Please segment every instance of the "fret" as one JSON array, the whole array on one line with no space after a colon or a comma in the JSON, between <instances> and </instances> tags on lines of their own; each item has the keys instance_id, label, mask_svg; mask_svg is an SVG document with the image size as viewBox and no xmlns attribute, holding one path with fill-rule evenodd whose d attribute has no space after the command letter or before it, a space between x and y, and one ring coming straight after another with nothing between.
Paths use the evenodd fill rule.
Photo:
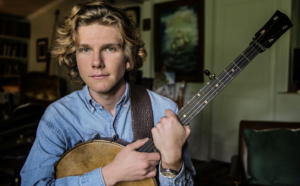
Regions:
<instances>
[{"instance_id":1,"label":"fret","mask_svg":"<svg viewBox=\"0 0 300 186\"><path fill-rule=\"evenodd\" d=\"M220 77L216 77L217 80L224 86L223 82L218 78Z\"/></svg>"},{"instance_id":2,"label":"fret","mask_svg":"<svg viewBox=\"0 0 300 186\"><path fill-rule=\"evenodd\" d=\"M231 81L230 77L229 79L228 77L227 75L227 77L223 77L224 79L223 78L221 85L220 83L216 83L215 86L216 90L218 93L227 85L227 81L230 80Z\"/></svg>"},{"instance_id":3,"label":"fret","mask_svg":"<svg viewBox=\"0 0 300 186\"><path fill-rule=\"evenodd\" d=\"M242 54L245 60L246 58L247 62L247 63L244 64L246 65L243 65L242 69L258 55L259 51L252 46L253 47L250 47L243 52L242 53Z\"/></svg>"},{"instance_id":4,"label":"fret","mask_svg":"<svg viewBox=\"0 0 300 186\"><path fill-rule=\"evenodd\" d=\"M225 84L225 87L228 83L229 82L234 78L231 73L226 71L225 69L218 77L222 82L224 86Z\"/></svg>"},{"instance_id":5,"label":"fret","mask_svg":"<svg viewBox=\"0 0 300 186\"><path fill-rule=\"evenodd\" d=\"M240 67L236 65L234 61L233 64L240 70L242 69L238 68Z\"/></svg>"},{"instance_id":6,"label":"fret","mask_svg":"<svg viewBox=\"0 0 300 186\"><path fill-rule=\"evenodd\" d=\"M244 56L250 63L250 61L244 54L244 53L241 54Z\"/></svg>"},{"instance_id":7,"label":"fret","mask_svg":"<svg viewBox=\"0 0 300 186\"><path fill-rule=\"evenodd\" d=\"M258 54L256 49L253 47L249 47L249 48L245 50L245 51L241 53L241 55L234 60L235 64L240 68L241 71L245 66L249 65L247 64L251 61L251 57L252 59Z\"/></svg>"},{"instance_id":8,"label":"fret","mask_svg":"<svg viewBox=\"0 0 300 186\"><path fill-rule=\"evenodd\" d=\"M206 105L208 101L209 102L211 99L210 97L213 95L217 95L217 92L211 88L210 91L214 93L215 94L212 94L209 92L206 93L201 90L200 90L203 94L205 98L201 101L204 102ZM209 93L211 94L208 94Z\"/></svg>"},{"instance_id":9,"label":"fret","mask_svg":"<svg viewBox=\"0 0 300 186\"><path fill-rule=\"evenodd\" d=\"M249 50L252 50L250 51L251 53L250 57L249 55L248 58L251 62L259 53L259 51L253 47Z\"/></svg>"},{"instance_id":10,"label":"fret","mask_svg":"<svg viewBox=\"0 0 300 186\"><path fill-rule=\"evenodd\" d=\"M225 69L228 74L232 77L234 78L236 74L237 71L238 73L239 69L237 68L238 67L233 64L230 65Z\"/></svg>"},{"instance_id":11,"label":"fret","mask_svg":"<svg viewBox=\"0 0 300 186\"><path fill-rule=\"evenodd\" d=\"M235 78L231 76L226 70L226 68L224 71L231 79Z\"/></svg>"},{"instance_id":12,"label":"fret","mask_svg":"<svg viewBox=\"0 0 300 186\"><path fill-rule=\"evenodd\" d=\"M186 118L186 115L190 114L188 113L192 111L196 104L197 103L201 102L200 101L203 96L204 95L202 95L198 93L196 97L196 95L181 109L177 114L178 119L181 121ZM199 95L201 96L198 96Z\"/></svg>"},{"instance_id":13,"label":"fret","mask_svg":"<svg viewBox=\"0 0 300 186\"><path fill-rule=\"evenodd\" d=\"M180 110L179 110L177 114L176 113L178 120L183 124L181 125L186 125L187 123L186 121L185 123L186 117L186 115L193 110L193 104L190 103L198 103L197 98L195 96Z\"/></svg>"},{"instance_id":14,"label":"fret","mask_svg":"<svg viewBox=\"0 0 300 186\"><path fill-rule=\"evenodd\" d=\"M214 81L213 79L210 83L212 84L207 84L207 86L203 87L200 91L204 93L206 96L206 94L217 95L218 93L219 92L215 91L214 85Z\"/></svg>"},{"instance_id":15,"label":"fret","mask_svg":"<svg viewBox=\"0 0 300 186\"><path fill-rule=\"evenodd\" d=\"M213 94L211 93L212 91L208 91L210 95L209 96L210 101L212 99L220 92L220 88L221 88L225 85L222 83L220 83L220 81L216 79L212 81L210 86L213 91L214 92Z\"/></svg>"},{"instance_id":16,"label":"fret","mask_svg":"<svg viewBox=\"0 0 300 186\"><path fill-rule=\"evenodd\" d=\"M235 77L235 75L238 70L236 69L231 68L229 69L225 69L224 72L226 73L221 73L220 78L222 80L223 84L227 85L228 83L232 81Z\"/></svg>"}]
</instances>

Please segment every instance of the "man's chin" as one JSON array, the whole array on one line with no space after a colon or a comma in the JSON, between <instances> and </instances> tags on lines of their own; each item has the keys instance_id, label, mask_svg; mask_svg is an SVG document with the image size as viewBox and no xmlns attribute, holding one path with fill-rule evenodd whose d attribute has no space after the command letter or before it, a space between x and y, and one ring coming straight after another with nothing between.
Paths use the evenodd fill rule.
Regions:
<instances>
[{"instance_id":1,"label":"man's chin","mask_svg":"<svg viewBox=\"0 0 300 186\"><path fill-rule=\"evenodd\" d=\"M97 87L89 87L89 89L90 89L94 92L100 94L106 94L112 91L110 90L113 88L107 87L99 87L101 88Z\"/></svg>"},{"instance_id":2,"label":"man's chin","mask_svg":"<svg viewBox=\"0 0 300 186\"><path fill-rule=\"evenodd\" d=\"M108 94L112 93L113 94L118 91L118 90L121 86L122 82L119 82L115 84L116 83L106 82L97 82L99 83L92 84L88 85L88 86L90 90L90 92L93 91L94 93L103 94ZM124 82L125 84L125 81Z\"/></svg>"}]
</instances>

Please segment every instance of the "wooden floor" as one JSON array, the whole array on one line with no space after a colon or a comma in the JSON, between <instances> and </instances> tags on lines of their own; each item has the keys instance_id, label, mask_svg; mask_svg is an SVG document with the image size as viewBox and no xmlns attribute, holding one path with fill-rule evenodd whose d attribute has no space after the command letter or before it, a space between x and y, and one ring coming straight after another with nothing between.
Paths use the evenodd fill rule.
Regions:
<instances>
[{"instance_id":1,"label":"wooden floor","mask_svg":"<svg viewBox=\"0 0 300 186\"><path fill-rule=\"evenodd\" d=\"M205 161L192 160L197 173L194 179L195 186L231 186L235 185L231 183L229 178L230 166L229 164L221 162L216 161L204 162Z\"/></svg>"}]
</instances>

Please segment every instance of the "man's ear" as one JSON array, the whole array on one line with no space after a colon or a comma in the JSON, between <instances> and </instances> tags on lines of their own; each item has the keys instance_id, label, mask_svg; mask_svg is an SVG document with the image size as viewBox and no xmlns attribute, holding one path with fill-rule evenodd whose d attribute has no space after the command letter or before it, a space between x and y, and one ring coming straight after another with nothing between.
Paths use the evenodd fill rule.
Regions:
<instances>
[{"instance_id":1,"label":"man's ear","mask_svg":"<svg viewBox=\"0 0 300 186\"><path fill-rule=\"evenodd\" d=\"M130 62L128 60L126 63L126 69L127 71L130 67Z\"/></svg>"}]
</instances>

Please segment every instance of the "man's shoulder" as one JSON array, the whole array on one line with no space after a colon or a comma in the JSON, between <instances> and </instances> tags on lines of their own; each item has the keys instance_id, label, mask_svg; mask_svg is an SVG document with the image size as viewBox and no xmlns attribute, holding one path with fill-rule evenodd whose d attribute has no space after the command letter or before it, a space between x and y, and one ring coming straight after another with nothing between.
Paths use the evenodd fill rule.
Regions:
<instances>
[{"instance_id":1,"label":"man's shoulder","mask_svg":"<svg viewBox=\"0 0 300 186\"><path fill-rule=\"evenodd\" d=\"M43 118L47 120L51 120L55 118L61 118L58 116L66 117L74 115L77 111L78 113L78 108L82 108L84 105L83 97L79 94L81 94L80 91L76 91L64 97L63 97L49 105L46 110L44 114Z\"/></svg>"},{"instance_id":2,"label":"man's shoulder","mask_svg":"<svg viewBox=\"0 0 300 186\"><path fill-rule=\"evenodd\" d=\"M63 97L49 105L49 109L65 107L67 107L65 106L69 107L73 106L79 102L82 101L83 98L82 98L80 91L75 91L70 94Z\"/></svg>"},{"instance_id":3,"label":"man's shoulder","mask_svg":"<svg viewBox=\"0 0 300 186\"><path fill-rule=\"evenodd\" d=\"M174 113L177 109L177 104L172 100L166 97L156 93L150 90L147 90L151 100L153 106L155 106L155 108L160 107L164 109L170 109L174 111Z\"/></svg>"}]
</instances>

